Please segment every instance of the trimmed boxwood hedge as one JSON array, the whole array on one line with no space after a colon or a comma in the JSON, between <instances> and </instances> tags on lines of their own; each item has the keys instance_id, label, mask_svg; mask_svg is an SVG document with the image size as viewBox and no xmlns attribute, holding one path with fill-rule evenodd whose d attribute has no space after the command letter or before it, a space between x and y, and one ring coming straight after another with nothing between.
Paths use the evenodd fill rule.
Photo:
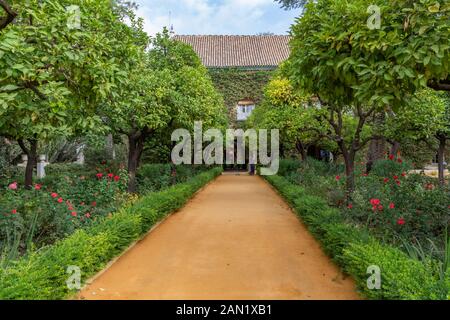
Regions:
<instances>
[{"instance_id":1,"label":"trimmed boxwood hedge","mask_svg":"<svg viewBox=\"0 0 450 320\"><path fill-rule=\"evenodd\" d=\"M449 298L449 273L446 281L441 281L426 264L411 258L401 251L391 246L382 244L371 236L367 231L345 222L339 210L329 207L326 200L316 196L309 195L303 187L291 183L285 178L278 176L267 176L267 181L273 185L288 202L313 234L322 244L325 251L349 274L355 279L359 290L369 299L415 300L444 300ZM379 266L381 270L382 286L380 290L369 290L367 284L367 280L370 276L367 272L367 268L373 265Z\"/></svg>"},{"instance_id":2,"label":"trimmed boxwood hedge","mask_svg":"<svg viewBox=\"0 0 450 320\"><path fill-rule=\"evenodd\" d=\"M69 290L66 283L69 276L66 271L69 266L77 266L82 270L82 283L100 270L110 261L136 240L143 235L156 223L185 204L195 192L222 173L222 168L215 168L194 177L185 183L173 186L160 192L148 194L129 206L123 208L110 217L104 219L97 224L89 228L77 231L70 236L45 249L19 260L9 267L0 270L0 299L35 299L40 300L47 299L63 299L74 293Z\"/></svg>"}]
</instances>

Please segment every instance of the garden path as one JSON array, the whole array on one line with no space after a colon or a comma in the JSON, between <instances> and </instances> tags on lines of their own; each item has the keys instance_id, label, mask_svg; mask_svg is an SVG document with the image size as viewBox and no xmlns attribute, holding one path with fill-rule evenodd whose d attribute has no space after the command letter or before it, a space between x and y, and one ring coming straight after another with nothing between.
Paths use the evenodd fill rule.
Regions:
<instances>
[{"instance_id":1,"label":"garden path","mask_svg":"<svg viewBox=\"0 0 450 320\"><path fill-rule=\"evenodd\" d=\"M167 219L116 261L79 294L79 299L297 299L359 299L354 283L351 278L346 278L323 252L319 245L279 195L260 177L240 175L223 175L196 195L184 208Z\"/></svg>"}]
</instances>

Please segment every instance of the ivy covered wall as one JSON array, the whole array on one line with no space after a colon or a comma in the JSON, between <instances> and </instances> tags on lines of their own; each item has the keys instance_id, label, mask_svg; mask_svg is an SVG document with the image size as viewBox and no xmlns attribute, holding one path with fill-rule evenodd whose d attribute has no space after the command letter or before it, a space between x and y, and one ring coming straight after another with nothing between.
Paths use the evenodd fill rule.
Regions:
<instances>
[{"instance_id":1,"label":"ivy covered wall","mask_svg":"<svg viewBox=\"0 0 450 320\"><path fill-rule=\"evenodd\" d=\"M272 70L249 70L233 68L228 68L226 69L210 69L209 72L217 90L223 95L225 103L229 112L231 123L235 123L236 117L236 106L239 101L248 99L254 101L257 105L263 100L264 88L269 81L274 71Z\"/></svg>"}]
</instances>

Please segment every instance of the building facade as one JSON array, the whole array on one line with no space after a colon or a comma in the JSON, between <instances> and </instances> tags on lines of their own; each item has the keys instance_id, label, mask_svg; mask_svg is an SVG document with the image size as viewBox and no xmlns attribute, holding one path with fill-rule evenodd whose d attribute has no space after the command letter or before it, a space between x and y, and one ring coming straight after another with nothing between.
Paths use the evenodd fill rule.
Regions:
<instances>
[{"instance_id":1,"label":"building facade","mask_svg":"<svg viewBox=\"0 0 450 320\"><path fill-rule=\"evenodd\" d=\"M204 65L208 70L217 89L223 95L229 114L231 127L240 127L262 100L264 87L268 82L274 70L285 60L289 57L289 36L271 35L249 36L207 35L175 35L174 39L190 45L198 55Z\"/></svg>"}]
</instances>

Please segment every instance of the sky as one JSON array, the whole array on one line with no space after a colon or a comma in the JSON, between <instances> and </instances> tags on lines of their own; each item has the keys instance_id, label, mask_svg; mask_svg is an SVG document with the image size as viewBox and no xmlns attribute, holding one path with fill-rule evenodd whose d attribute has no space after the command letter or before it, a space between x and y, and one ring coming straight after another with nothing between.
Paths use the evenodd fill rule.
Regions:
<instances>
[{"instance_id":1,"label":"sky","mask_svg":"<svg viewBox=\"0 0 450 320\"><path fill-rule=\"evenodd\" d=\"M299 14L299 10L286 11L280 8L280 5L272 0L133 0L139 4L138 15L145 19L145 30L148 34L153 35L162 30L164 26L168 26L173 25L175 34L191 35L191 34L214 35L251 35L268 32L276 34L287 34L291 25Z\"/></svg>"}]
</instances>

